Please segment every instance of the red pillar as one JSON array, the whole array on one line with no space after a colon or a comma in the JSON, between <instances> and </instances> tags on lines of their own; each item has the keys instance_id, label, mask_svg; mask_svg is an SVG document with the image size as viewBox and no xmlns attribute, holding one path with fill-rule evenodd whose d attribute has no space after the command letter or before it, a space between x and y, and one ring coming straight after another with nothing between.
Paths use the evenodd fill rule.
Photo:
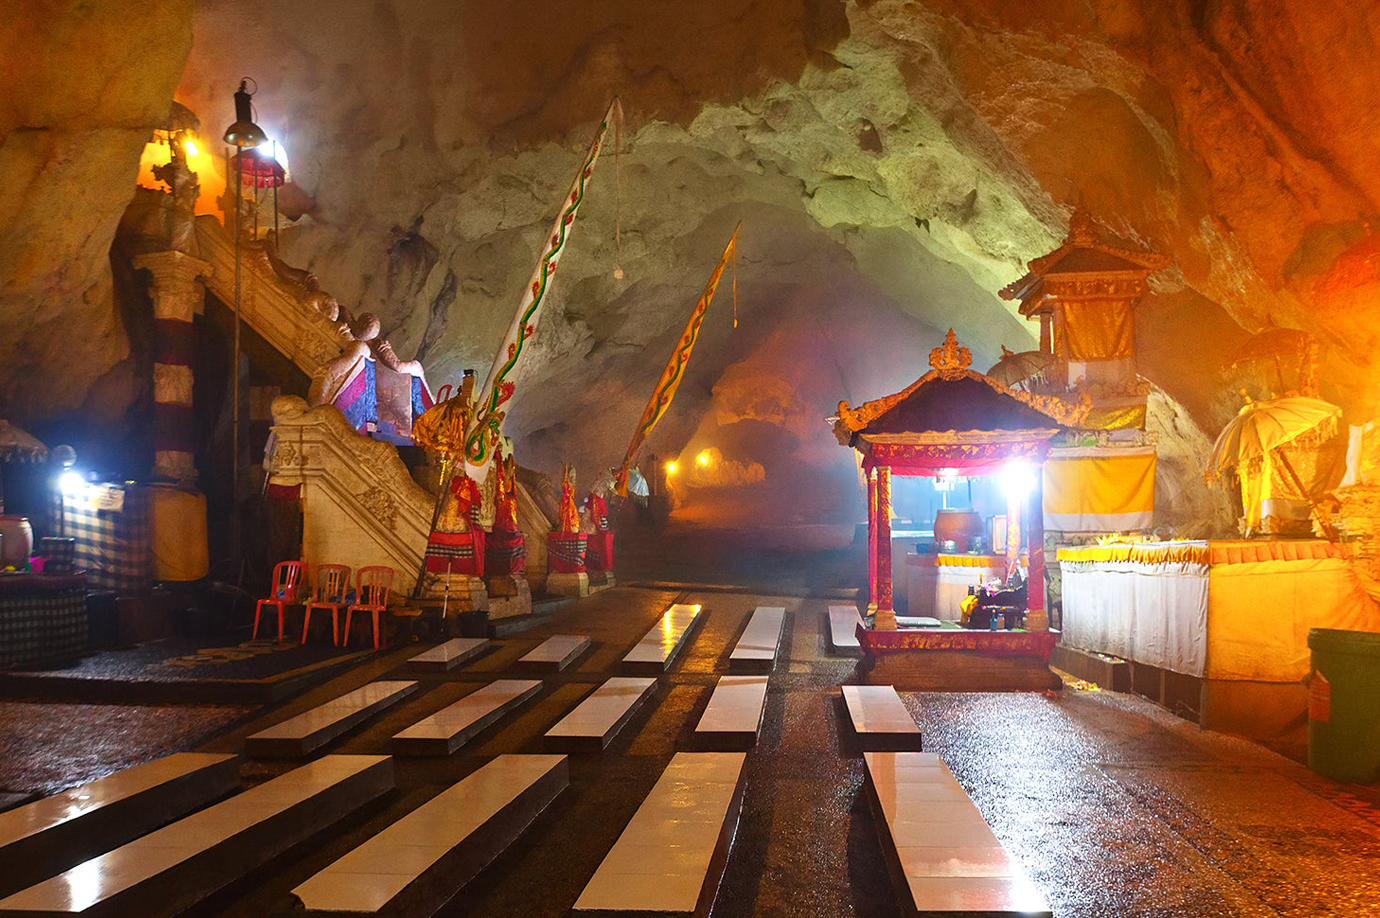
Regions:
<instances>
[{"instance_id":1,"label":"red pillar","mask_svg":"<svg viewBox=\"0 0 1380 918\"><path fill-rule=\"evenodd\" d=\"M1033 631L1047 631L1049 626L1045 603L1045 556L1043 544L1043 466L1036 466L1035 471L1035 480L1030 501L1030 520L1028 526L1028 604L1027 629Z\"/></svg>"},{"instance_id":2,"label":"red pillar","mask_svg":"<svg viewBox=\"0 0 1380 918\"><path fill-rule=\"evenodd\" d=\"M895 618L893 610L893 596L890 515L891 506L890 489L890 467L877 468L876 492L877 496L877 571L878 587L876 629L881 630L895 630Z\"/></svg>"},{"instance_id":3,"label":"red pillar","mask_svg":"<svg viewBox=\"0 0 1380 918\"><path fill-rule=\"evenodd\" d=\"M867 484L868 564L868 586L869 612L876 612L878 598L877 498L875 470L866 469Z\"/></svg>"}]
</instances>

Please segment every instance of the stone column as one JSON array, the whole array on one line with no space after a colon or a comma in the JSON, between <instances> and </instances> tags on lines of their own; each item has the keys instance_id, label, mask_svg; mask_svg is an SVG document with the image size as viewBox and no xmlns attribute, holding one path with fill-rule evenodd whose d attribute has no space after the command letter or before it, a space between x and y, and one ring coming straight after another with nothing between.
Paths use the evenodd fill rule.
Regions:
<instances>
[{"instance_id":1,"label":"stone column","mask_svg":"<svg viewBox=\"0 0 1380 918\"><path fill-rule=\"evenodd\" d=\"M181 252L167 251L136 256L132 262L137 269L147 270L151 274L150 290L154 313L154 459L153 477L192 484L197 476L194 458L196 427L192 398L195 349L193 318L203 309L205 294L204 278L212 271L208 262Z\"/></svg>"},{"instance_id":2,"label":"stone column","mask_svg":"<svg viewBox=\"0 0 1380 918\"><path fill-rule=\"evenodd\" d=\"M884 466L877 469L876 490L877 506L876 510L878 603L874 619L874 631L897 631L896 617L893 608L893 584L892 579L890 515L891 509L890 485L891 471L889 467Z\"/></svg>"},{"instance_id":3,"label":"stone column","mask_svg":"<svg viewBox=\"0 0 1380 918\"><path fill-rule=\"evenodd\" d=\"M875 470L866 469L867 489L868 595L869 606L868 613L873 614L877 609L878 592L877 543L877 498Z\"/></svg>"},{"instance_id":4,"label":"stone column","mask_svg":"<svg viewBox=\"0 0 1380 918\"><path fill-rule=\"evenodd\" d=\"M1043 466L1036 466L1034 483L1029 506L1030 518L1027 529L1028 557L1028 591L1026 627L1030 631L1049 631L1049 620L1045 605L1045 562L1043 520Z\"/></svg>"}]
</instances>

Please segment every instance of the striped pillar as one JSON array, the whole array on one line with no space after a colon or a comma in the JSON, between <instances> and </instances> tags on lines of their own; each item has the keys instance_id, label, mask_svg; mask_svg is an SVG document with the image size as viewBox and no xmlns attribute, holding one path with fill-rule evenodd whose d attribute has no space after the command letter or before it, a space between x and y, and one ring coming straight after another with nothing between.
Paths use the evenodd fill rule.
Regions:
<instances>
[{"instance_id":1,"label":"striped pillar","mask_svg":"<svg viewBox=\"0 0 1380 918\"><path fill-rule=\"evenodd\" d=\"M169 251L140 255L133 259L134 267L151 273L150 289L154 315L154 478L190 483L198 477L194 459L196 428L193 406L193 365L195 354L194 315L203 309L205 293L203 278L212 271L209 263L181 252Z\"/></svg>"}]
</instances>

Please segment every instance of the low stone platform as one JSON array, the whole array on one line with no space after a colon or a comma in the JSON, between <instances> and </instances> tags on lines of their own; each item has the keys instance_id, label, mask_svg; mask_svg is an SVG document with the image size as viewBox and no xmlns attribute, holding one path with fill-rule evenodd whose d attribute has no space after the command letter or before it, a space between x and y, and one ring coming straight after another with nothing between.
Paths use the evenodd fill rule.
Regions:
<instances>
[{"instance_id":1,"label":"low stone platform","mask_svg":"<svg viewBox=\"0 0 1380 918\"><path fill-rule=\"evenodd\" d=\"M454 638L437 645L410 658L408 662L408 669L420 672L445 672L464 664L489 650L492 642L487 638Z\"/></svg>"},{"instance_id":2,"label":"low stone platform","mask_svg":"<svg viewBox=\"0 0 1380 918\"><path fill-rule=\"evenodd\" d=\"M695 735L700 748L720 751L747 750L755 746L763 721L769 677L765 675L728 675L720 678L696 727Z\"/></svg>"},{"instance_id":3,"label":"low stone platform","mask_svg":"<svg viewBox=\"0 0 1380 918\"><path fill-rule=\"evenodd\" d=\"M246 754L256 757L305 757L318 749L416 691L417 683L412 681L377 681L366 685L249 736L245 742Z\"/></svg>"},{"instance_id":4,"label":"low stone platform","mask_svg":"<svg viewBox=\"0 0 1380 918\"><path fill-rule=\"evenodd\" d=\"M681 752L675 756L580 895L571 914L593 918L612 918L616 916L709 916L729 857L742 805L745 754L732 752Z\"/></svg>"},{"instance_id":5,"label":"low stone platform","mask_svg":"<svg viewBox=\"0 0 1380 918\"><path fill-rule=\"evenodd\" d=\"M853 605L830 605L827 612L828 626L829 652L836 655L853 656L862 656L862 649L857 636L857 631L863 620Z\"/></svg>"},{"instance_id":6,"label":"low stone platform","mask_svg":"<svg viewBox=\"0 0 1380 918\"><path fill-rule=\"evenodd\" d=\"M250 789L74 867L64 873L0 900L0 914L53 916L79 914L104 918L168 918L182 912L394 787L392 760L386 756L347 755L327 756Z\"/></svg>"},{"instance_id":7,"label":"low stone platform","mask_svg":"<svg viewBox=\"0 0 1380 918\"><path fill-rule=\"evenodd\" d=\"M308 915L430 916L447 903L460 888L500 855L569 784L567 760L563 755L501 755L392 824L294 889L292 894Z\"/></svg>"},{"instance_id":8,"label":"low stone platform","mask_svg":"<svg viewBox=\"0 0 1380 918\"><path fill-rule=\"evenodd\" d=\"M1007 853L974 804L941 759L932 753L899 753L871 752L864 754L867 785L878 824L878 834L897 888L900 915L933 918L940 916L1050 918L1051 911L1018 862Z\"/></svg>"},{"instance_id":9,"label":"low stone platform","mask_svg":"<svg viewBox=\"0 0 1380 918\"><path fill-rule=\"evenodd\" d=\"M1049 668L1051 654L1060 632L989 631L943 628L891 631L858 630L858 636L864 659L858 671L866 683L892 685L904 691L1042 691L1062 688L1062 681Z\"/></svg>"},{"instance_id":10,"label":"low stone platform","mask_svg":"<svg viewBox=\"0 0 1380 918\"><path fill-rule=\"evenodd\" d=\"M240 784L240 758L232 754L178 753L149 761L0 814L0 895L8 895L40 879L47 878L112 849L236 790Z\"/></svg>"},{"instance_id":11,"label":"low stone platform","mask_svg":"<svg viewBox=\"0 0 1380 918\"><path fill-rule=\"evenodd\" d=\"M545 736L546 746L554 750L576 752L602 752L618 733L635 715L637 710L651 694L656 685L656 679L648 677L614 677L607 680L548 731Z\"/></svg>"},{"instance_id":12,"label":"low stone platform","mask_svg":"<svg viewBox=\"0 0 1380 918\"><path fill-rule=\"evenodd\" d=\"M587 635L557 634L550 637L519 659L516 666L524 671L543 672L560 672L590 649L591 641Z\"/></svg>"},{"instance_id":13,"label":"low stone platform","mask_svg":"<svg viewBox=\"0 0 1380 918\"><path fill-rule=\"evenodd\" d=\"M774 667L783 629L785 611L783 607L758 606L753 612L729 659L729 671L735 673L769 673Z\"/></svg>"},{"instance_id":14,"label":"low stone platform","mask_svg":"<svg viewBox=\"0 0 1380 918\"><path fill-rule=\"evenodd\" d=\"M862 749L881 751L920 751L922 747L922 731L891 685L846 685L841 687L842 697L854 735Z\"/></svg>"},{"instance_id":15,"label":"low stone platform","mask_svg":"<svg viewBox=\"0 0 1380 918\"><path fill-rule=\"evenodd\" d=\"M540 680L497 680L474 691L448 706L394 735L392 742L397 752L406 755L449 755L472 738L536 695L543 688Z\"/></svg>"}]
</instances>

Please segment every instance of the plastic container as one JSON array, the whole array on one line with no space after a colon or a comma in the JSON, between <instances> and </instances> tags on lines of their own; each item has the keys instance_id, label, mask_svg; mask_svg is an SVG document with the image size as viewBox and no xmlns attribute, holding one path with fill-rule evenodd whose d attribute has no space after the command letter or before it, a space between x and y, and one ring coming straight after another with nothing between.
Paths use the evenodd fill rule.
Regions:
<instances>
[{"instance_id":1,"label":"plastic container","mask_svg":"<svg viewBox=\"0 0 1380 918\"><path fill-rule=\"evenodd\" d=\"M1308 767L1318 774L1339 782L1368 784L1380 782L1380 681L1380 633L1322 629L1311 629L1308 640L1312 662L1312 675L1309 686Z\"/></svg>"}]
</instances>

